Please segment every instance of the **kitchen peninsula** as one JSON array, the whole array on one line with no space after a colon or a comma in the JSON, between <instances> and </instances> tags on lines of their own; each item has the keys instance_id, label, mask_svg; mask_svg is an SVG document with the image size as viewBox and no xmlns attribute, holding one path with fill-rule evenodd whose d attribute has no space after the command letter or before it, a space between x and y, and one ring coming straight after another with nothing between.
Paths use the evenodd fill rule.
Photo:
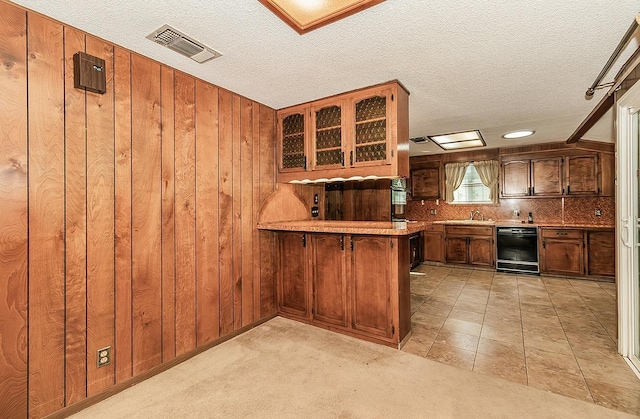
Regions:
<instances>
[{"instance_id":1,"label":"kitchen peninsula","mask_svg":"<svg viewBox=\"0 0 640 419\"><path fill-rule=\"evenodd\" d=\"M424 229L423 223L350 221L305 221L268 222L258 224L258 229L275 231L277 239L276 261L278 310L281 315L331 330L394 347L400 347L410 335L411 323L411 307L409 283L409 235Z\"/></svg>"}]
</instances>

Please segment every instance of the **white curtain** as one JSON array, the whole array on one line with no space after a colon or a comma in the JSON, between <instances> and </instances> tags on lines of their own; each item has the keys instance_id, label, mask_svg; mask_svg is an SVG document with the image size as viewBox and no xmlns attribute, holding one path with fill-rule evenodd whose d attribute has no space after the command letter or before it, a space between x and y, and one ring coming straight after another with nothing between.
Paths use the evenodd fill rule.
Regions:
<instances>
[{"instance_id":1,"label":"white curtain","mask_svg":"<svg viewBox=\"0 0 640 419\"><path fill-rule=\"evenodd\" d=\"M469 163L450 163L445 165L445 197L447 202L453 202L454 198L454 191L459 188L464 178Z\"/></svg>"},{"instance_id":2,"label":"white curtain","mask_svg":"<svg viewBox=\"0 0 640 419\"><path fill-rule=\"evenodd\" d=\"M494 203L498 203L498 188L499 166L498 161L492 160L488 161L484 161L472 162L483 184L489 188L490 192L489 199Z\"/></svg>"}]
</instances>

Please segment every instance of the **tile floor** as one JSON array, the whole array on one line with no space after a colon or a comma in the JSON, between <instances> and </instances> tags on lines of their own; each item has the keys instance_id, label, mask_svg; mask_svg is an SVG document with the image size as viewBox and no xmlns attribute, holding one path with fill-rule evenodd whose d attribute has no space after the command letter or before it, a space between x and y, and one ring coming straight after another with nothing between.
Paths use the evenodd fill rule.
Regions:
<instances>
[{"instance_id":1,"label":"tile floor","mask_svg":"<svg viewBox=\"0 0 640 419\"><path fill-rule=\"evenodd\" d=\"M420 272L426 275L411 274L412 312L412 338L403 346L403 351L455 366L601 405L609 408L640 415L640 381L616 351L616 292L614 283L541 276L520 275L453 267L421 265L412 272Z\"/></svg>"}]
</instances>

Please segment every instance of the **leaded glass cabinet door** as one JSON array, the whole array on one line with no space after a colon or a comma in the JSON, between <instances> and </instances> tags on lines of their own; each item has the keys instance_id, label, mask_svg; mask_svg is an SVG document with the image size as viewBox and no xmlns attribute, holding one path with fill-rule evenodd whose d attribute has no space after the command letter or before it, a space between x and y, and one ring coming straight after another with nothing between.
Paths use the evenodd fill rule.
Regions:
<instances>
[{"instance_id":1,"label":"leaded glass cabinet door","mask_svg":"<svg viewBox=\"0 0 640 419\"><path fill-rule=\"evenodd\" d=\"M290 108L286 113L279 114L279 171L284 172L306 171L307 166L307 140L309 129L309 107Z\"/></svg>"},{"instance_id":2,"label":"leaded glass cabinet door","mask_svg":"<svg viewBox=\"0 0 640 419\"><path fill-rule=\"evenodd\" d=\"M352 166L362 166L386 164L390 164L393 151L391 144L390 108L393 98L390 88L376 91L368 91L354 98L354 103L353 107L355 128L353 149L350 153L350 162Z\"/></svg>"},{"instance_id":3,"label":"leaded glass cabinet door","mask_svg":"<svg viewBox=\"0 0 640 419\"><path fill-rule=\"evenodd\" d=\"M344 145L345 131L342 124L345 120L343 101L334 101L315 103L311 110L312 124L312 147L314 159L312 168L316 170L339 168L344 167Z\"/></svg>"}]
</instances>

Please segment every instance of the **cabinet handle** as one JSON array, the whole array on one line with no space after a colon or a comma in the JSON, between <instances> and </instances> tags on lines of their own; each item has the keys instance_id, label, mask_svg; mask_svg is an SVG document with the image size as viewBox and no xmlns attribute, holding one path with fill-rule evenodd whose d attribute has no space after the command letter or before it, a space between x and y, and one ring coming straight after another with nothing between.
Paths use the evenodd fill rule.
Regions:
<instances>
[{"instance_id":1,"label":"cabinet handle","mask_svg":"<svg viewBox=\"0 0 640 419\"><path fill-rule=\"evenodd\" d=\"M565 236L569 234L566 232L558 232L557 234L560 236Z\"/></svg>"},{"instance_id":2,"label":"cabinet handle","mask_svg":"<svg viewBox=\"0 0 640 419\"><path fill-rule=\"evenodd\" d=\"M302 243L303 247L306 247L306 233L303 233L302 239Z\"/></svg>"},{"instance_id":3,"label":"cabinet handle","mask_svg":"<svg viewBox=\"0 0 640 419\"><path fill-rule=\"evenodd\" d=\"M344 151L342 151L341 154L341 164L344 168Z\"/></svg>"},{"instance_id":4,"label":"cabinet handle","mask_svg":"<svg viewBox=\"0 0 640 419\"><path fill-rule=\"evenodd\" d=\"M340 238L340 244L341 250L344 250L344 236L343 234Z\"/></svg>"},{"instance_id":5,"label":"cabinet handle","mask_svg":"<svg viewBox=\"0 0 640 419\"><path fill-rule=\"evenodd\" d=\"M567 186L567 194L570 194L570 186Z\"/></svg>"},{"instance_id":6,"label":"cabinet handle","mask_svg":"<svg viewBox=\"0 0 640 419\"><path fill-rule=\"evenodd\" d=\"M535 195L535 187L531 187L531 194L532 196Z\"/></svg>"},{"instance_id":7,"label":"cabinet handle","mask_svg":"<svg viewBox=\"0 0 640 419\"><path fill-rule=\"evenodd\" d=\"M350 151L350 166L353 166L353 151Z\"/></svg>"},{"instance_id":8,"label":"cabinet handle","mask_svg":"<svg viewBox=\"0 0 640 419\"><path fill-rule=\"evenodd\" d=\"M353 237L351 237L350 240L350 248L352 252L354 250L354 246Z\"/></svg>"},{"instance_id":9,"label":"cabinet handle","mask_svg":"<svg viewBox=\"0 0 640 419\"><path fill-rule=\"evenodd\" d=\"M545 248L546 248L546 243L543 239L542 243L542 247Z\"/></svg>"},{"instance_id":10,"label":"cabinet handle","mask_svg":"<svg viewBox=\"0 0 640 419\"><path fill-rule=\"evenodd\" d=\"M306 171L307 167L307 158L305 155L304 160L304 168Z\"/></svg>"}]
</instances>

